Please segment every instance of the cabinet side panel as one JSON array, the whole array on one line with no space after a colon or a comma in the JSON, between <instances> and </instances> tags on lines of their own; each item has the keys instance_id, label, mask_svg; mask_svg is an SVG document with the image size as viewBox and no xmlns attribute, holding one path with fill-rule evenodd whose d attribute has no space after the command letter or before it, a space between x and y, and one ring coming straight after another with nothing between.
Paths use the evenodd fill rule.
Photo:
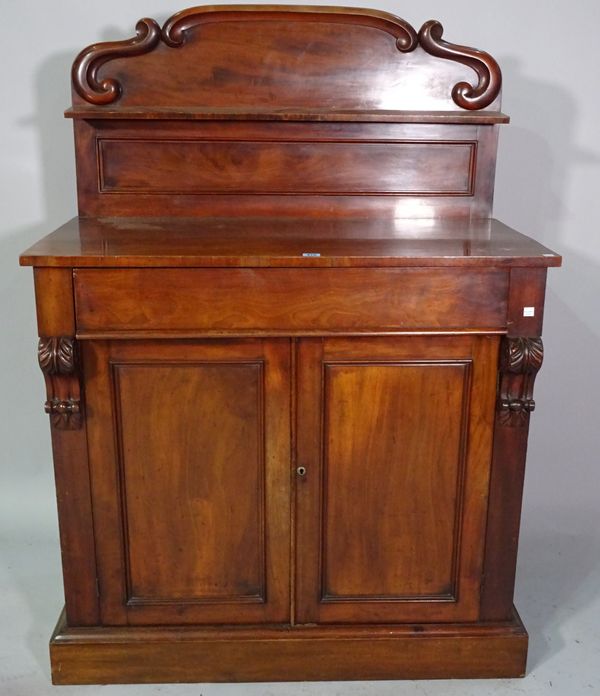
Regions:
<instances>
[{"instance_id":1,"label":"cabinet side panel","mask_svg":"<svg viewBox=\"0 0 600 696\"><path fill-rule=\"evenodd\" d=\"M97 591L95 547L88 462L87 435L85 417L80 428L64 429L51 417L50 421L58 513L67 624L71 626L96 625L99 621L99 611ZM75 337L75 318L71 269L57 269L39 268L34 271L39 336L45 340ZM63 376L55 374L49 378L55 381L58 389L62 388L61 381L78 380L81 367L79 353L76 349L73 367L74 375ZM43 366L45 373L51 371Z\"/></svg>"},{"instance_id":2,"label":"cabinet side panel","mask_svg":"<svg viewBox=\"0 0 600 696\"><path fill-rule=\"evenodd\" d=\"M535 405L533 398L533 384L543 359L543 347L540 337L542 329L546 274L546 269L524 269L511 269L507 325L509 334L502 341L499 365L499 386L494 434L494 442L486 543L484 585L481 606L481 620L507 620L511 615L514 591L530 415ZM511 408L503 408L503 402L511 402Z\"/></svg>"}]
</instances>

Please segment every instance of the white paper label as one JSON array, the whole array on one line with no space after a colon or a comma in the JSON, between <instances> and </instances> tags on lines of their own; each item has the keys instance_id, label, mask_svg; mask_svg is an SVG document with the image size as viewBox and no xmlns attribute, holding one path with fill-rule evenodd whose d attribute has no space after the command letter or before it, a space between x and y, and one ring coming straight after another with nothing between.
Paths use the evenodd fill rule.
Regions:
<instances>
[{"instance_id":1,"label":"white paper label","mask_svg":"<svg viewBox=\"0 0 600 696\"><path fill-rule=\"evenodd\" d=\"M535 315L535 307L527 306L523 308L523 316L526 317L534 317Z\"/></svg>"}]
</instances>

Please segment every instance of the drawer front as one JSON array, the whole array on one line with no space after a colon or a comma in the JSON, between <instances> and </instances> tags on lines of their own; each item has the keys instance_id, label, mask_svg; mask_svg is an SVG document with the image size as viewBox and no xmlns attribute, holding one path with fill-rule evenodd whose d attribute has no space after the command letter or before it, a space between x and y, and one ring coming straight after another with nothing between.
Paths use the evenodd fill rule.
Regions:
<instances>
[{"instance_id":1,"label":"drawer front","mask_svg":"<svg viewBox=\"0 0 600 696\"><path fill-rule=\"evenodd\" d=\"M117 270L75 269L75 292L78 335L88 335L175 332L184 333L263 332L363 332L409 330L502 329L506 323L507 272L499 269L464 271L453 269L372 269L355 268L351 269L132 269Z\"/></svg>"}]
</instances>

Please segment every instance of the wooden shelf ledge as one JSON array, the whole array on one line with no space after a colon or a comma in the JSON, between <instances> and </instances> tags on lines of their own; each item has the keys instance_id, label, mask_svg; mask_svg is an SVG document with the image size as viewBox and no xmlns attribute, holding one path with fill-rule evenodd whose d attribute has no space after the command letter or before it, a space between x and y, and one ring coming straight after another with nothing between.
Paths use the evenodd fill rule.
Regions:
<instances>
[{"instance_id":1,"label":"wooden shelf ledge","mask_svg":"<svg viewBox=\"0 0 600 696\"><path fill-rule=\"evenodd\" d=\"M66 118L90 120L175 120L204 121L208 120L227 121L289 121L312 122L361 122L394 123L451 124L473 124L484 125L505 124L509 122L509 116L498 111L425 111L369 110L328 110L320 111L300 108L280 110L266 109L258 109L254 107L223 108L181 107L157 107L151 108L119 107L120 108L75 106L65 111Z\"/></svg>"}]
</instances>

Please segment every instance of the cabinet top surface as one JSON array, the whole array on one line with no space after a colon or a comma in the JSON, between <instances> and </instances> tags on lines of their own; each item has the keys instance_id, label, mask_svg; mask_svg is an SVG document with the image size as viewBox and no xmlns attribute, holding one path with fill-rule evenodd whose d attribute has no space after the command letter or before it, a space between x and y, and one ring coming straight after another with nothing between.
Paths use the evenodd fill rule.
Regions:
<instances>
[{"instance_id":1,"label":"cabinet top surface","mask_svg":"<svg viewBox=\"0 0 600 696\"><path fill-rule=\"evenodd\" d=\"M462 267L515 266L547 267L561 265L561 257L537 242L494 219L469 220L459 219L386 219L380 218L324 219L269 217L207 218L74 218L35 244L20 256L20 265L66 267L305 267L452 266Z\"/></svg>"}]
</instances>

